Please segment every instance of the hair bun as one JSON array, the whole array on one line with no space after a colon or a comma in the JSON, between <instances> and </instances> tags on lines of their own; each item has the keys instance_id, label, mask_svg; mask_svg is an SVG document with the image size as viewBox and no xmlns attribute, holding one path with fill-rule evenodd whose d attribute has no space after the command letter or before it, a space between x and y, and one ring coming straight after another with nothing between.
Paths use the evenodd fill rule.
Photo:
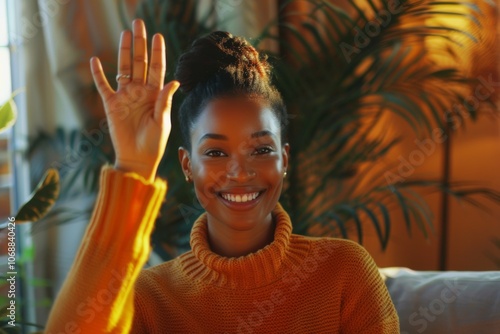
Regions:
<instances>
[{"instance_id":1,"label":"hair bun","mask_svg":"<svg viewBox=\"0 0 500 334\"><path fill-rule=\"evenodd\" d=\"M243 38L234 36L228 32L216 31L206 36L196 39L189 50L180 57L176 70L175 77L181 84L180 88L182 92L188 93L194 89L198 84L206 81L213 77L218 73L227 74L231 75L236 81L247 80L269 82L270 67L267 61L267 57L260 55L258 51Z\"/></svg>"}]
</instances>

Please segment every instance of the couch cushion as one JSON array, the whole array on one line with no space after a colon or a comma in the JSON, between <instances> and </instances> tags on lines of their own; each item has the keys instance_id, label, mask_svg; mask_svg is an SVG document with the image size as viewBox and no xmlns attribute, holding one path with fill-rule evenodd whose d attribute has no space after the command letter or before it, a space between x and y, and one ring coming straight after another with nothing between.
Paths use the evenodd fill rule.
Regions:
<instances>
[{"instance_id":1,"label":"couch cushion","mask_svg":"<svg viewBox=\"0 0 500 334\"><path fill-rule=\"evenodd\" d=\"M440 272L436 271L414 271L407 268L382 268L380 270L399 315L402 334L419 333L471 333L475 334L488 333L500 334L500 271L465 272L455 271Z\"/></svg>"}]
</instances>

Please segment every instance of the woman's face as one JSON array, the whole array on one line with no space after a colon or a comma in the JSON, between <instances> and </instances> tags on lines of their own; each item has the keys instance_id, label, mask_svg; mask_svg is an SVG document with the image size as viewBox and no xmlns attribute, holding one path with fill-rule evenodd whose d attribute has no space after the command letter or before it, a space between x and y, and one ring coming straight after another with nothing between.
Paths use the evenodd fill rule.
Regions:
<instances>
[{"instance_id":1,"label":"woman's face","mask_svg":"<svg viewBox=\"0 0 500 334\"><path fill-rule=\"evenodd\" d=\"M287 169L289 145L281 143L280 137L281 131L279 122L268 105L261 100L242 97L227 97L213 100L204 108L191 132L191 154L181 148L178 153L184 171L193 181L197 198L208 213L209 217L238 230L246 230L268 219L281 194L284 173Z\"/></svg>"}]
</instances>

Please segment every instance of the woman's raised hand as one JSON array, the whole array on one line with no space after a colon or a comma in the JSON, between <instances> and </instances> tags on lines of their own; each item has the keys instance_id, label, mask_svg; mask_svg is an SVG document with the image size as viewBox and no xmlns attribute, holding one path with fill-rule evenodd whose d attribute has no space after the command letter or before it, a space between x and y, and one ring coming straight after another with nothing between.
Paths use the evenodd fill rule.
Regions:
<instances>
[{"instance_id":1,"label":"woman's raised hand","mask_svg":"<svg viewBox=\"0 0 500 334\"><path fill-rule=\"evenodd\" d=\"M136 19L133 23L133 34L129 31L123 31L121 35L118 63L118 88L115 92L110 86L105 76L99 59L95 56L91 60L91 69L94 80L104 104L110 133L116 156L115 168L124 171L136 172L147 180L152 181L164 152L171 128L170 114L172 97L179 86L178 81L171 81L167 85L163 85L166 70L165 43L162 34L154 34L151 48L152 53L148 72L148 61L146 31L143 20Z\"/></svg>"}]
</instances>

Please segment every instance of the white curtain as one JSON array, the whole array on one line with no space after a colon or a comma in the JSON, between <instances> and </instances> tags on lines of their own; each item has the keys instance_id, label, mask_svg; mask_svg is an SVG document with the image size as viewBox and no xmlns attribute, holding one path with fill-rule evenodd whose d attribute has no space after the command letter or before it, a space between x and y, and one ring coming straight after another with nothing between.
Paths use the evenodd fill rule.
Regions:
<instances>
[{"instance_id":1,"label":"white curtain","mask_svg":"<svg viewBox=\"0 0 500 334\"><path fill-rule=\"evenodd\" d=\"M41 0L22 0L22 17L20 17L20 32L15 40L19 46L19 53L23 61L26 84L26 109L28 116L28 131L31 136L42 130L53 132L57 126L67 129L79 128L88 116L89 105L85 98L91 85L91 79L88 63L90 56L98 55L105 61L112 61L118 44L118 37L123 27L120 17L120 3L124 1L126 8L132 7L136 1L127 1Z\"/></svg>"}]
</instances>

